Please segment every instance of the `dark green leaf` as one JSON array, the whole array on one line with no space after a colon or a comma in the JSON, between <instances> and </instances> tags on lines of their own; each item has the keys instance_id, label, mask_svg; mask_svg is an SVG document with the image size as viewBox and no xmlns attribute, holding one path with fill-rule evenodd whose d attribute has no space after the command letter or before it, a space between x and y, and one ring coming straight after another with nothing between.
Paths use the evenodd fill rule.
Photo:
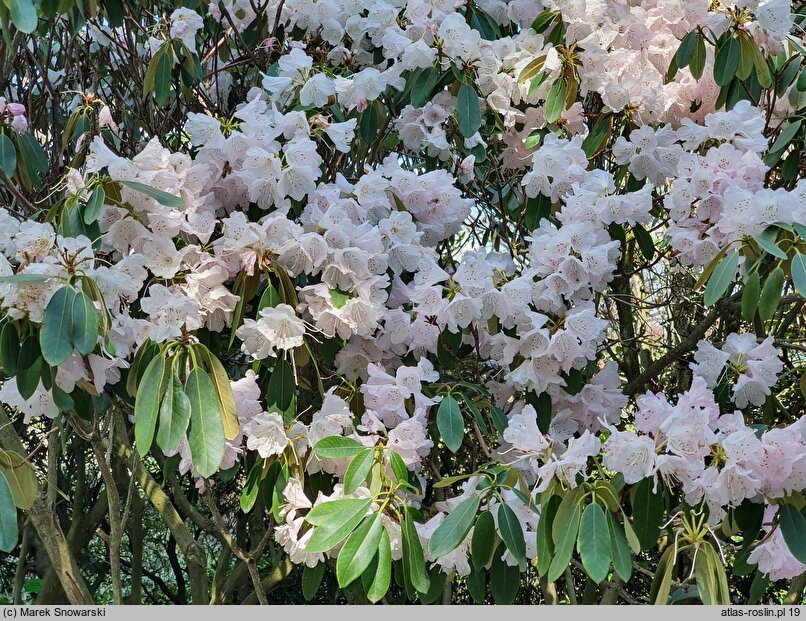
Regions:
<instances>
[{"instance_id":1,"label":"dark green leaf","mask_svg":"<svg viewBox=\"0 0 806 621\"><path fill-rule=\"evenodd\" d=\"M450 451L455 452L461 447L464 437L464 424L459 405L453 397L449 396L445 396L440 403L436 418L437 426L443 441Z\"/></svg>"},{"instance_id":2,"label":"dark green leaf","mask_svg":"<svg viewBox=\"0 0 806 621\"><path fill-rule=\"evenodd\" d=\"M208 374L198 367L191 370L188 376L185 386L185 392L189 400L191 413L191 423L188 435L188 441L194 466L200 477L208 478L217 471L226 450L226 442L219 404L214 385Z\"/></svg>"},{"instance_id":3,"label":"dark green leaf","mask_svg":"<svg viewBox=\"0 0 806 621\"><path fill-rule=\"evenodd\" d=\"M43 367L45 364L40 352L38 340L33 336L29 336L22 342L19 353L17 364L17 373L16 378L18 390L23 399L28 400L36 391L39 385Z\"/></svg>"},{"instance_id":4,"label":"dark green leaf","mask_svg":"<svg viewBox=\"0 0 806 621\"><path fill-rule=\"evenodd\" d=\"M71 341L80 354L87 355L94 350L98 340L99 332L99 322L96 308L91 299L83 291L75 290L73 305L71 316Z\"/></svg>"},{"instance_id":5,"label":"dark green leaf","mask_svg":"<svg viewBox=\"0 0 806 621\"><path fill-rule=\"evenodd\" d=\"M17 156L15 146L9 137L4 134L0 133L0 169L10 178L14 176L17 164Z\"/></svg>"},{"instance_id":6,"label":"dark green leaf","mask_svg":"<svg viewBox=\"0 0 806 621\"><path fill-rule=\"evenodd\" d=\"M240 500L240 508L245 513L249 513L257 500L260 489L262 471L264 463L262 459L256 460L248 474L244 486L241 491ZM166 389L166 399L168 394Z\"/></svg>"},{"instance_id":7,"label":"dark green leaf","mask_svg":"<svg viewBox=\"0 0 806 621\"><path fill-rule=\"evenodd\" d=\"M8 378L13 377L17 374L17 366L21 345L17 329L10 321L3 324L0 334L0 367L2 367L4 375Z\"/></svg>"},{"instance_id":8,"label":"dark green leaf","mask_svg":"<svg viewBox=\"0 0 806 621\"><path fill-rule=\"evenodd\" d=\"M457 97L456 110L458 127L460 131L465 138L470 138L481 128L481 110L478 96L473 86L463 83L460 87Z\"/></svg>"},{"instance_id":9,"label":"dark green leaf","mask_svg":"<svg viewBox=\"0 0 806 621\"><path fill-rule=\"evenodd\" d=\"M733 38L728 38L717 51L714 68L714 79L718 86L726 86L734 77L738 68L740 51L737 41Z\"/></svg>"},{"instance_id":10,"label":"dark green leaf","mask_svg":"<svg viewBox=\"0 0 806 621\"><path fill-rule=\"evenodd\" d=\"M782 150L791 142L800 129L802 122L801 120L797 120L787 125L783 130L782 130L769 150L771 152Z\"/></svg>"},{"instance_id":11,"label":"dark green leaf","mask_svg":"<svg viewBox=\"0 0 806 621\"><path fill-rule=\"evenodd\" d=\"M686 34L682 40L676 54L676 62L678 67L682 69L688 66L694 55L698 36L698 32L695 30Z\"/></svg>"},{"instance_id":12,"label":"dark green leaf","mask_svg":"<svg viewBox=\"0 0 806 621\"><path fill-rule=\"evenodd\" d=\"M664 504L662 495L653 492L654 482L652 478L646 478L641 481L636 489L633 505L633 529L638 539L642 550L648 550L654 547L659 538L661 522L664 514Z\"/></svg>"},{"instance_id":13,"label":"dark green leaf","mask_svg":"<svg viewBox=\"0 0 806 621\"><path fill-rule=\"evenodd\" d=\"M782 288L784 283L785 276L783 271L780 267L776 267L767 278L761 291L758 307L759 315L764 322L772 317L780 302Z\"/></svg>"},{"instance_id":14,"label":"dark green leaf","mask_svg":"<svg viewBox=\"0 0 806 621\"><path fill-rule=\"evenodd\" d=\"M428 593L430 585L430 579L426 567L422 547L410 507L406 506L404 510L404 516L401 525L403 562L404 570L413 589L420 593Z\"/></svg>"},{"instance_id":15,"label":"dark green leaf","mask_svg":"<svg viewBox=\"0 0 806 621\"><path fill-rule=\"evenodd\" d=\"M94 189L86 205L83 213L83 217L85 224L91 224L99 218L103 209L105 200L105 191L103 187L99 186Z\"/></svg>"},{"instance_id":16,"label":"dark green leaf","mask_svg":"<svg viewBox=\"0 0 806 621\"><path fill-rule=\"evenodd\" d=\"M517 566L510 566L502 560L502 551L500 548L494 555L493 562L490 571L490 591L496 604L499 605L510 605L515 601L521 584L521 579L520 572Z\"/></svg>"},{"instance_id":17,"label":"dark green leaf","mask_svg":"<svg viewBox=\"0 0 806 621\"><path fill-rule=\"evenodd\" d=\"M321 584L327 565L325 562L321 562L312 568L304 564L301 585L302 593L305 601L310 601L316 594Z\"/></svg>"},{"instance_id":18,"label":"dark green leaf","mask_svg":"<svg viewBox=\"0 0 806 621\"><path fill-rule=\"evenodd\" d=\"M758 272L756 270L748 276L745 282L742 295L741 306L742 318L748 322L752 322L759 304L760 290L760 278Z\"/></svg>"},{"instance_id":19,"label":"dark green leaf","mask_svg":"<svg viewBox=\"0 0 806 621\"><path fill-rule=\"evenodd\" d=\"M604 511L598 503L590 503L585 509L582 516L579 533L578 548L584 569L588 575L596 584L600 584L608 575L610 565L611 545L610 535Z\"/></svg>"},{"instance_id":20,"label":"dark green leaf","mask_svg":"<svg viewBox=\"0 0 806 621\"><path fill-rule=\"evenodd\" d=\"M51 366L57 366L67 360L73 352L72 327L72 318L73 308L76 292L71 286L65 285L52 296L46 307L39 337L39 343L43 358Z\"/></svg>"},{"instance_id":21,"label":"dark green leaf","mask_svg":"<svg viewBox=\"0 0 806 621\"><path fill-rule=\"evenodd\" d=\"M295 381L292 367L285 359L278 359L270 377L267 389L267 404L274 405L282 412L286 411L290 406L295 393Z\"/></svg>"},{"instance_id":22,"label":"dark green leaf","mask_svg":"<svg viewBox=\"0 0 806 621\"><path fill-rule=\"evenodd\" d=\"M577 501L567 505L568 510L562 513L562 504L553 523L553 532L554 554L548 570L548 580L553 582L562 575L570 563L579 530L580 520L580 509Z\"/></svg>"},{"instance_id":23,"label":"dark green leaf","mask_svg":"<svg viewBox=\"0 0 806 621\"><path fill-rule=\"evenodd\" d=\"M698 31L695 46L695 50L689 65L689 69L693 77L698 80L702 77L705 65L706 57L706 52L704 39Z\"/></svg>"},{"instance_id":24,"label":"dark green leaf","mask_svg":"<svg viewBox=\"0 0 806 621\"><path fill-rule=\"evenodd\" d=\"M612 561L613 567L616 573L625 583L629 582L632 572L632 558L623 527L618 521L614 513L607 511L607 523L609 532L611 548L610 553Z\"/></svg>"},{"instance_id":25,"label":"dark green leaf","mask_svg":"<svg viewBox=\"0 0 806 621\"><path fill-rule=\"evenodd\" d=\"M490 566L497 542L496 540L495 521L491 512L488 510L481 513L477 519L474 528L471 543L471 556L476 572L480 573L482 568Z\"/></svg>"},{"instance_id":26,"label":"dark green leaf","mask_svg":"<svg viewBox=\"0 0 806 621\"><path fill-rule=\"evenodd\" d=\"M501 538L508 549L519 565L525 566L526 562L526 548L523 530L522 526L514 511L507 504L500 504L498 511L498 528Z\"/></svg>"},{"instance_id":27,"label":"dark green leaf","mask_svg":"<svg viewBox=\"0 0 806 621\"><path fill-rule=\"evenodd\" d=\"M781 531L790 553L801 563L806 563L806 517L795 506L788 504L782 504L779 509L779 516Z\"/></svg>"}]
</instances>

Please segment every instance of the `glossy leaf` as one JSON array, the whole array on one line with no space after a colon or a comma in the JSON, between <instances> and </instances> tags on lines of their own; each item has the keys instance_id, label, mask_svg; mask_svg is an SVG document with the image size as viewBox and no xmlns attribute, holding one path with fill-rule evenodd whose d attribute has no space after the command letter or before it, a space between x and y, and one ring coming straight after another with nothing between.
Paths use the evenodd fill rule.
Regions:
<instances>
[{"instance_id":1,"label":"glossy leaf","mask_svg":"<svg viewBox=\"0 0 806 621\"><path fill-rule=\"evenodd\" d=\"M792 556L802 563L806 563L806 518L801 511L791 504L782 504L779 509L779 516L781 532Z\"/></svg>"},{"instance_id":2,"label":"glossy leaf","mask_svg":"<svg viewBox=\"0 0 806 621\"><path fill-rule=\"evenodd\" d=\"M70 334L73 345L78 352L83 355L88 355L94 350L98 340L99 332L99 322L97 310L91 299L82 291L76 289L73 304L71 318L71 329Z\"/></svg>"},{"instance_id":3,"label":"glossy leaf","mask_svg":"<svg viewBox=\"0 0 806 621\"><path fill-rule=\"evenodd\" d=\"M481 110L478 96L473 86L463 82L458 91L456 105L457 123L460 131L465 138L470 138L481 128Z\"/></svg>"},{"instance_id":4,"label":"glossy leaf","mask_svg":"<svg viewBox=\"0 0 806 621\"><path fill-rule=\"evenodd\" d=\"M344 480L344 494L352 494L368 477L374 461L374 450L367 448L355 456L349 465L345 473Z\"/></svg>"},{"instance_id":5,"label":"glossy leaf","mask_svg":"<svg viewBox=\"0 0 806 621\"><path fill-rule=\"evenodd\" d=\"M345 587L361 576L378 552L378 548L382 533L385 529L380 512L373 515L367 516L349 537L339 553L336 566L337 579L340 587Z\"/></svg>"},{"instance_id":6,"label":"glossy leaf","mask_svg":"<svg viewBox=\"0 0 806 621\"><path fill-rule=\"evenodd\" d=\"M735 77L739 62L739 45L734 38L728 38L717 51L714 67L714 79L718 86L725 86Z\"/></svg>"},{"instance_id":7,"label":"glossy leaf","mask_svg":"<svg viewBox=\"0 0 806 621\"><path fill-rule=\"evenodd\" d=\"M317 526L316 530L306 546L306 552L315 553L328 551L343 541L358 525L365 517L372 503L372 498L366 499L342 499L322 503L309 512L306 517L307 521Z\"/></svg>"},{"instance_id":8,"label":"glossy leaf","mask_svg":"<svg viewBox=\"0 0 806 621\"><path fill-rule=\"evenodd\" d=\"M279 359L276 363L271 375L267 388L267 394L266 398L269 405L275 405L282 412L286 411L291 404L295 393L295 384L293 370L289 363L283 359Z\"/></svg>"},{"instance_id":9,"label":"glossy leaf","mask_svg":"<svg viewBox=\"0 0 806 621\"><path fill-rule=\"evenodd\" d=\"M0 133L0 169L10 178L14 176L17 164L17 156L15 146L9 137L4 134Z\"/></svg>"},{"instance_id":10,"label":"glossy leaf","mask_svg":"<svg viewBox=\"0 0 806 621\"><path fill-rule=\"evenodd\" d=\"M474 526L471 544L471 557L476 571L480 571L484 567L490 566L497 543L495 527L495 521L491 511L488 510L481 513L478 517Z\"/></svg>"},{"instance_id":11,"label":"glossy leaf","mask_svg":"<svg viewBox=\"0 0 806 621\"><path fill-rule=\"evenodd\" d=\"M711 306L724 295L735 278L740 256L737 251L732 251L719 262L710 277L704 293L703 299L705 306Z\"/></svg>"},{"instance_id":12,"label":"glossy leaf","mask_svg":"<svg viewBox=\"0 0 806 621\"><path fill-rule=\"evenodd\" d=\"M365 445L352 438L337 436L331 436L322 439L315 444L313 448L314 453L320 457L338 459L355 455L367 448Z\"/></svg>"},{"instance_id":13,"label":"glossy leaf","mask_svg":"<svg viewBox=\"0 0 806 621\"><path fill-rule=\"evenodd\" d=\"M421 593L428 593L430 585L430 578L426 569L422 546L414 524L414 520L409 507L405 507L401 526L404 570L413 589Z\"/></svg>"}]
</instances>

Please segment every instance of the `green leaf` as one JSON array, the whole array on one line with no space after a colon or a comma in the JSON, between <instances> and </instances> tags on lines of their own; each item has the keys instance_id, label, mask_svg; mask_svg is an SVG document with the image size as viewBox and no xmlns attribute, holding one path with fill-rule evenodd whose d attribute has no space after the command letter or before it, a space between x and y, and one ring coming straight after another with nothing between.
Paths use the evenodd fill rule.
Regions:
<instances>
[{"instance_id":1,"label":"green leaf","mask_svg":"<svg viewBox=\"0 0 806 621\"><path fill-rule=\"evenodd\" d=\"M502 560L502 554L495 553L490 572L490 591L493 597L494 602L498 605L510 605L515 601L520 587L521 581L520 571L517 566L510 566Z\"/></svg>"},{"instance_id":2,"label":"green leaf","mask_svg":"<svg viewBox=\"0 0 806 621\"><path fill-rule=\"evenodd\" d=\"M488 510L481 513L477 519L474 528L471 543L471 558L476 571L480 572L482 568L490 566L496 546L495 521L491 512Z\"/></svg>"},{"instance_id":3,"label":"green leaf","mask_svg":"<svg viewBox=\"0 0 806 621\"><path fill-rule=\"evenodd\" d=\"M36 9L33 0L9 0L9 7L12 21L17 29L24 33L28 34L32 33L36 30L38 21Z\"/></svg>"},{"instance_id":4,"label":"green leaf","mask_svg":"<svg viewBox=\"0 0 806 621\"><path fill-rule=\"evenodd\" d=\"M349 465L345 473L344 480L344 494L352 494L361 484L365 482L371 470L374 459L374 450L367 448L356 455Z\"/></svg>"},{"instance_id":5,"label":"green leaf","mask_svg":"<svg viewBox=\"0 0 806 621\"><path fill-rule=\"evenodd\" d=\"M498 511L498 530L503 541L507 548L520 566L525 566L526 562L526 548L523 530L522 526L514 511L507 504L500 504Z\"/></svg>"},{"instance_id":6,"label":"green leaf","mask_svg":"<svg viewBox=\"0 0 806 621\"><path fill-rule=\"evenodd\" d=\"M806 563L806 517L795 506L788 504L782 504L779 509L779 516L781 531L788 548L791 553L796 559L802 563Z\"/></svg>"},{"instance_id":7,"label":"green leaf","mask_svg":"<svg viewBox=\"0 0 806 621\"><path fill-rule=\"evenodd\" d=\"M295 393L295 381L292 367L285 359L278 359L272 372L267 388L267 401L268 405L274 405L282 412L286 411L291 404Z\"/></svg>"},{"instance_id":8,"label":"green leaf","mask_svg":"<svg viewBox=\"0 0 806 621\"><path fill-rule=\"evenodd\" d=\"M580 525L580 510L579 505L576 501L568 505L567 512L562 512L562 504L560 507L554 521L553 530L554 554L547 574L548 580L553 582L563 574L571 560Z\"/></svg>"},{"instance_id":9,"label":"green leaf","mask_svg":"<svg viewBox=\"0 0 806 621\"><path fill-rule=\"evenodd\" d=\"M756 270L746 278L742 295L741 306L742 318L748 322L752 322L759 304L760 288L760 278L758 272Z\"/></svg>"},{"instance_id":10,"label":"green leaf","mask_svg":"<svg viewBox=\"0 0 806 621\"><path fill-rule=\"evenodd\" d=\"M393 451L390 451L389 455L389 459L392 470L399 483L409 483L409 472L407 467L400 455Z\"/></svg>"},{"instance_id":11,"label":"green leaf","mask_svg":"<svg viewBox=\"0 0 806 621\"><path fill-rule=\"evenodd\" d=\"M741 80L747 80L751 75L754 64L754 51L755 43L751 36L746 36L742 30L738 39L740 55L736 75Z\"/></svg>"},{"instance_id":12,"label":"green leaf","mask_svg":"<svg viewBox=\"0 0 806 621\"><path fill-rule=\"evenodd\" d=\"M771 87L773 83L772 77L765 56L759 47L753 44L753 50L754 54L753 61L757 79L760 86L765 89Z\"/></svg>"},{"instance_id":13,"label":"green leaf","mask_svg":"<svg viewBox=\"0 0 806 621\"><path fill-rule=\"evenodd\" d=\"M561 498L555 494L552 494L547 501L544 501L538 526L537 537L537 566L538 572L541 577L545 576L548 571L553 558L554 548L552 537L552 527L559 507L561 503Z\"/></svg>"},{"instance_id":14,"label":"green leaf","mask_svg":"<svg viewBox=\"0 0 806 621\"><path fill-rule=\"evenodd\" d=\"M41 355L38 340L33 336L29 336L21 343L17 364L17 373L16 378L18 390L23 399L29 400L36 390L40 383L44 361Z\"/></svg>"},{"instance_id":15,"label":"green leaf","mask_svg":"<svg viewBox=\"0 0 806 621\"><path fill-rule=\"evenodd\" d=\"M335 308L340 309L346 305L350 298L350 294L342 291L338 289L330 289L329 292L332 303Z\"/></svg>"},{"instance_id":16,"label":"green leaf","mask_svg":"<svg viewBox=\"0 0 806 621\"><path fill-rule=\"evenodd\" d=\"M15 146L9 137L4 134L0 134L0 168L10 178L14 176L17 163L17 156Z\"/></svg>"},{"instance_id":17,"label":"green leaf","mask_svg":"<svg viewBox=\"0 0 806 621\"><path fill-rule=\"evenodd\" d=\"M0 473L5 475L8 484L16 507L25 510L30 509L35 500L39 485L36 475L32 466L24 457L13 451L0 451Z\"/></svg>"},{"instance_id":18,"label":"green leaf","mask_svg":"<svg viewBox=\"0 0 806 621\"><path fill-rule=\"evenodd\" d=\"M433 557L440 557L446 555L460 545L466 537L475 519L481 500L481 495L475 495L464 500L454 509L446 517L438 526L432 535L428 547L429 554Z\"/></svg>"},{"instance_id":19,"label":"green leaf","mask_svg":"<svg viewBox=\"0 0 806 621\"><path fill-rule=\"evenodd\" d=\"M4 474L0 471L0 551L9 553L16 547L18 535L17 516L17 510L12 493L11 489Z\"/></svg>"},{"instance_id":20,"label":"green leaf","mask_svg":"<svg viewBox=\"0 0 806 621\"><path fill-rule=\"evenodd\" d=\"M410 506L406 506L401 524L402 548L404 572L408 577L410 583L415 590L421 593L428 593L430 585L430 578L426 569L422 546L415 525Z\"/></svg>"},{"instance_id":21,"label":"green leaf","mask_svg":"<svg viewBox=\"0 0 806 621\"><path fill-rule=\"evenodd\" d=\"M706 50L703 36L698 31L696 40L694 53L689 64L689 69L693 77L698 80L702 77L705 65L706 57Z\"/></svg>"},{"instance_id":22,"label":"green leaf","mask_svg":"<svg viewBox=\"0 0 806 621\"><path fill-rule=\"evenodd\" d=\"M366 499L340 499L319 504L310 511L306 517L307 522L314 524L317 528L306 546L306 553L320 553L328 551L343 541L358 525L365 517L372 504L372 498Z\"/></svg>"},{"instance_id":23,"label":"green leaf","mask_svg":"<svg viewBox=\"0 0 806 621\"><path fill-rule=\"evenodd\" d=\"M361 576L362 573L366 570L377 553L382 533L385 529L380 512L371 516L367 516L349 537L339 553L336 568L337 579L340 587L345 587Z\"/></svg>"},{"instance_id":24,"label":"green leaf","mask_svg":"<svg viewBox=\"0 0 806 621\"><path fill-rule=\"evenodd\" d=\"M258 312L264 308L269 307L276 307L280 302L279 294L275 288L270 282L268 284L262 295L258 304L257 311Z\"/></svg>"},{"instance_id":25,"label":"green leaf","mask_svg":"<svg viewBox=\"0 0 806 621\"><path fill-rule=\"evenodd\" d=\"M651 261L654 257L655 253L655 249L654 242L650 234L643 226L637 224L632 227L636 241L641 252L647 261Z\"/></svg>"},{"instance_id":26,"label":"green leaf","mask_svg":"<svg viewBox=\"0 0 806 621\"><path fill-rule=\"evenodd\" d=\"M315 444L313 448L314 453L320 457L327 458L337 459L356 455L367 448L367 447L358 441L352 438L337 436L331 436L322 439Z\"/></svg>"},{"instance_id":27,"label":"green leaf","mask_svg":"<svg viewBox=\"0 0 806 621\"><path fill-rule=\"evenodd\" d=\"M696 30L686 34L682 40L676 54L676 62L678 67L682 69L688 66L694 56L698 34Z\"/></svg>"},{"instance_id":28,"label":"green leaf","mask_svg":"<svg viewBox=\"0 0 806 621\"><path fill-rule=\"evenodd\" d=\"M755 237L755 239L761 248L779 259L786 260L788 255L778 246L776 242L778 231L777 227L768 227L759 235Z\"/></svg>"},{"instance_id":29,"label":"green leaf","mask_svg":"<svg viewBox=\"0 0 806 621\"><path fill-rule=\"evenodd\" d=\"M159 411L159 425L156 438L158 446L166 452L175 449L185 436L190 419L191 412L189 400L176 373L172 372L166 384L165 391Z\"/></svg>"},{"instance_id":30,"label":"green leaf","mask_svg":"<svg viewBox=\"0 0 806 621\"><path fill-rule=\"evenodd\" d=\"M664 504L662 495L653 492L654 482L652 478L645 478L638 484L633 502L633 528L642 550L648 550L654 547L659 538L661 522L664 514Z\"/></svg>"},{"instance_id":31,"label":"green leaf","mask_svg":"<svg viewBox=\"0 0 806 621\"><path fill-rule=\"evenodd\" d=\"M94 350L98 340L99 332L99 322L96 308L91 299L82 291L76 289L75 293L71 317L71 341L80 354L87 355Z\"/></svg>"},{"instance_id":32,"label":"green leaf","mask_svg":"<svg viewBox=\"0 0 806 621\"><path fill-rule=\"evenodd\" d=\"M467 589L474 603L478 604L483 602L486 594L487 582L486 571L480 569L476 571L473 571L466 577Z\"/></svg>"},{"instance_id":33,"label":"green leaf","mask_svg":"<svg viewBox=\"0 0 806 621\"><path fill-rule=\"evenodd\" d=\"M758 306L759 315L763 322L772 317L780 302L782 289L784 282L785 276L783 271L780 267L776 267L767 278L761 291Z\"/></svg>"},{"instance_id":34,"label":"green leaf","mask_svg":"<svg viewBox=\"0 0 806 621\"><path fill-rule=\"evenodd\" d=\"M675 546L668 546L661 556L656 569L654 578L650 588L650 602L654 604L665 605L667 604L671 587L672 576L675 563Z\"/></svg>"},{"instance_id":35,"label":"green leaf","mask_svg":"<svg viewBox=\"0 0 806 621\"><path fill-rule=\"evenodd\" d=\"M184 209L184 201L182 198L136 181L122 180L120 183L133 190L145 194L164 206L179 209Z\"/></svg>"},{"instance_id":36,"label":"green leaf","mask_svg":"<svg viewBox=\"0 0 806 621\"><path fill-rule=\"evenodd\" d=\"M471 137L481 128L481 111L479 99L474 87L464 82L460 87L458 92L456 105L457 123L461 133L466 139Z\"/></svg>"},{"instance_id":37,"label":"green leaf","mask_svg":"<svg viewBox=\"0 0 806 621\"><path fill-rule=\"evenodd\" d=\"M579 533L578 548L584 569L590 578L598 585L607 577L610 565L611 545L610 535L604 511L598 503L590 503L585 509L582 516Z\"/></svg>"},{"instance_id":38,"label":"green leaf","mask_svg":"<svg viewBox=\"0 0 806 621\"><path fill-rule=\"evenodd\" d=\"M802 297L806 297L806 256L800 252L796 252L791 261L791 272L793 284L798 292Z\"/></svg>"},{"instance_id":39,"label":"green leaf","mask_svg":"<svg viewBox=\"0 0 806 621\"><path fill-rule=\"evenodd\" d=\"M413 106L418 108L423 106L429 99L440 78L440 73L432 67L428 67L420 71L412 81L410 91L411 94L410 101Z\"/></svg>"},{"instance_id":40,"label":"green leaf","mask_svg":"<svg viewBox=\"0 0 806 621\"><path fill-rule=\"evenodd\" d=\"M721 260L717 265L708 281L704 294L703 301L706 306L711 306L724 295L735 278L740 256L737 251L732 251Z\"/></svg>"},{"instance_id":41,"label":"green leaf","mask_svg":"<svg viewBox=\"0 0 806 621\"><path fill-rule=\"evenodd\" d=\"M165 372L165 365L166 361L164 355L158 354L149 363L137 388L134 413L135 417L135 441L138 453L143 457L151 447L155 430L159 408Z\"/></svg>"},{"instance_id":42,"label":"green leaf","mask_svg":"<svg viewBox=\"0 0 806 621\"><path fill-rule=\"evenodd\" d=\"M547 123L552 123L558 120L564 110L568 84L566 78L558 78L552 85L547 96L544 113Z\"/></svg>"},{"instance_id":43,"label":"green leaf","mask_svg":"<svg viewBox=\"0 0 806 621\"><path fill-rule=\"evenodd\" d=\"M321 562L312 568L304 564L301 585L302 593L305 601L310 601L316 594L321 584L327 565L325 562Z\"/></svg>"},{"instance_id":44,"label":"green leaf","mask_svg":"<svg viewBox=\"0 0 806 621\"><path fill-rule=\"evenodd\" d=\"M218 401L213 382L203 370L197 367L191 370L185 383L185 392L189 400L191 413L191 423L188 435L188 441L194 466L200 477L207 478L217 471L226 450L226 441Z\"/></svg>"},{"instance_id":45,"label":"green leaf","mask_svg":"<svg viewBox=\"0 0 806 621\"><path fill-rule=\"evenodd\" d=\"M440 403L436 418L437 426L443 441L449 450L454 453L461 447L464 437L464 423L458 402L452 396L445 396Z\"/></svg>"},{"instance_id":46,"label":"green leaf","mask_svg":"<svg viewBox=\"0 0 806 621\"><path fill-rule=\"evenodd\" d=\"M800 129L802 123L801 119L791 123L782 130L773 144L768 151L771 153L784 149L793 139Z\"/></svg>"},{"instance_id":47,"label":"green leaf","mask_svg":"<svg viewBox=\"0 0 806 621\"><path fill-rule=\"evenodd\" d=\"M8 283L17 285L21 285L35 283L41 283L53 278L53 275L37 274L14 274L12 275L0 277L0 283Z\"/></svg>"},{"instance_id":48,"label":"green leaf","mask_svg":"<svg viewBox=\"0 0 806 621\"><path fill-rule=\"evenodd\" d=\"M740 51L737 41L733 38L728 38L717 51L714 68L714 79L718 86L726 86L734 77L738 68Z\"/></svg>"},{"instance_id":49,"label":"green leaf","mask_svg":"<svg viewBox=\"0 0 806 621\"><path fill-rule=\"evenodd\" d=\"M72 318L73 308L76 292L71 286L65 285L52 296L46 307L42 325L39 336L39 343L43 358L51 366L57 366L67 360L73 352L72 327Z\"/></svg>"},{"instance_id":50,"label":"green leaf","mask_svg":"<svg viewBox=\"0 0 806 621\"><path fill-rule=\"evenodd\" d=\"M239 502L241 510L245 513L249 513L255 505L259 494L261 482L261 475L263 470L264 462L262 459L257 459L248 473L244 486L241 491Z\"/></svg>"},{"instance_id":51,"label":"green leaf","mask_svg":"<svg viewBox=\"0 0 806 621\"><path fill-rule=\"evenodd\" d=\"M98 220L99 217L103 209L105 201L105 192L104 188L99 186L95 188L86 204L83 214L83 221L88 225Z\"/></svg>"},{"instance_id":52,"label":"green leaf","mask_svg":"<svg viewBox=\"0 0 806 621\"><path fill-rule=\"evenodd\" d=\"M166 48L166 52L158 55L154 78L154 85L153 90L155 102L160 106L165 106L171 94L172 79L173 57L172 53Z\"/></svg>"},{"instance_id":53,"label":"green leaf","mask_svg":"<svg viewBox=\"0 0 806 621\"><path fill-rule=\"evenodd\" d=\"M626 538L624 530L613 512L607 511L607 522L611 545L610 554L615 572L625 583L629 582L632 572L632 558L630 552L630 548Z\"/></svg>"},{"instance_id":54,"label":"green leaf","mask_svg":"<svg viewBox=\"0 0 806 621\"><path fill-rule=\"evenodd\" d=\"M241 430L236 408L235 400L228 374L217 357L205 347L201 347L202 356L207 370L213 383L221 413L225 436L228 441L236 438Z\"/></svg>"},{"instance_id":55,"label":"green leaf","mask_svg":"<svg viewBox=\"0 0 806 621\"><path fill-rule=\"evenodd\" d=\"M383 528L380 537L377 554L373 560L370 568L375 570L371 573L371 582L364 584L365 594L370 602L375 603L383 598L388 591L391 582L392 566L392 559L390 538L385 528Z\"/></svg>"},{"instance_id":56,"label":"green leaf","mask_svg":"<svg viewBox=\"0 0 806 621\"><path fill-rule=\"evenodd\" d=\"M591 158L606 142L611 133L612 127L612 115L602 113L599 117L591 129L590 133L583 139L582 147L587 157Z\"/></svg>"},{"instance_id":57,"label":"green leaf","mask_svg":"<svg viewBox=\"0 0 806 621\"><path fill-rule=\"evenodd\" d=\"M3 324L0 334L0 364L6 377L14 377L17 373L17 366L21 345L17 330L13 323L9 322Z\"/></svg>"}]
</instances>

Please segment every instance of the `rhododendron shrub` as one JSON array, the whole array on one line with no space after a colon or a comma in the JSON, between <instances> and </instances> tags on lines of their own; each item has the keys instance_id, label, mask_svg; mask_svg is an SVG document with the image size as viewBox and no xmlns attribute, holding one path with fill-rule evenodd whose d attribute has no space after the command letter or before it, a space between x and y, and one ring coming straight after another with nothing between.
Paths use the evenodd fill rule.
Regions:
<instances>
[{"instance_id":1,"label":"rhododendron shrub","mask_svg":"<svg viewBox=\"0 0 806 621\"><path fill-rule=\"evenodd\" d=\"M583 2L556 0L280 0L159 3L15 0L0 7L0 544L0 588L16 602L239 603L303 602L672 603L802 602L806 578L806 183L803 177L806 68L803 7L783 0Z\"/></svg>"}]
</instances>

